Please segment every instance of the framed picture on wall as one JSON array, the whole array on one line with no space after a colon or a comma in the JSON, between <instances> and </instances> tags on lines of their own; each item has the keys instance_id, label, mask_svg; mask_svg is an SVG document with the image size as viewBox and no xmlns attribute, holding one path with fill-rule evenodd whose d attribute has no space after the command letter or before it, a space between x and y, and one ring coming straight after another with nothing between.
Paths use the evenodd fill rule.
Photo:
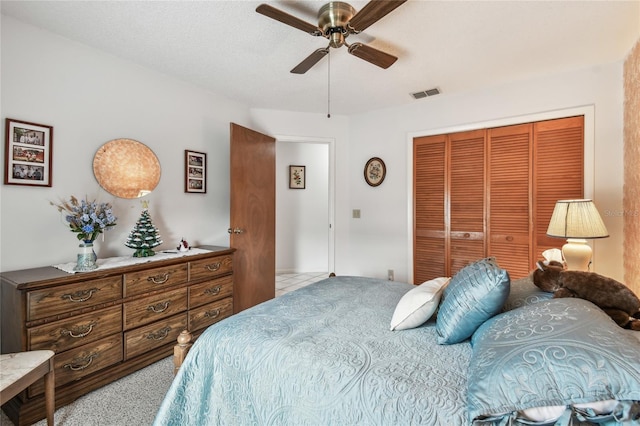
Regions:
<instances>
[{"instance_id":1,"label":"framed picture on wall","mask_svg":"<svg viewBox=\"0 0 640 426\"><path fill-rule=\"evenodd\" d=\"M5 184L52 187L52 159L53 127L50 126L6 118L5 172Z\"/></svg>"},{"instance_id":2,"label":"framed picture on wall","mask_svg":"<svg viewBox=\"0 0 640 426\"><path fill-rule=\"evenodd\" d=\"M364 170L364 178L368 185L375 187L380 185L384 181L386 174L386 168L385 164L381 158L377 157L373 157L367 161Z\"/></svg>"},{"instance_id":3,"label":"framed picture on wall","mask_svg":"<svg viewBox=\"0 0 640 426\"><path fill-rule=\"evenodd\" d=\"M206 193L206 153L198 152L189 150L185 150L185 192L190 193Z\"/></svg>"},{"instance_id":4,"label":"framed picture on wall","mask_svg":"<svg viewBox=\"0 0 640 426\"><path fill-rule=\"evenodd\" d=\"M305 173L305 166L295 165L289 165L289 189L305 189L306 178Z\"/></svg>"}]
</instances>

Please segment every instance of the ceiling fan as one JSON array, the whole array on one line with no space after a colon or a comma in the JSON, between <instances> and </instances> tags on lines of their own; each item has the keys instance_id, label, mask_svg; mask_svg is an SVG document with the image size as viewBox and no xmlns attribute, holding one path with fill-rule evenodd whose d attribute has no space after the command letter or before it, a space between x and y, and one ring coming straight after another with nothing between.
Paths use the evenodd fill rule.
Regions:
<instances>
[{"instance_id":1,"label":"ceiling fan","mask_svg":"<svg viewBox=\"0 0 640 426\"><path fill-rule=\"evenodd\" d=\"M290 71L291 73L304 74L330 52L330 48L339 48L343 45L347 47L350 54L385 69L392 65L397 59L397 57L359 42L347 44L345 40L350 34L358 34L403 4L406 0L371 0L358 12L348 3L337 1L330 2L321 7L318 13L318 26L314 25L271 6L263 3L256 8L257 12L266 16L303 31L313 36L323 36L329 40L329 45L324 48L317 49Z\"/></svg>"}]
</instances>

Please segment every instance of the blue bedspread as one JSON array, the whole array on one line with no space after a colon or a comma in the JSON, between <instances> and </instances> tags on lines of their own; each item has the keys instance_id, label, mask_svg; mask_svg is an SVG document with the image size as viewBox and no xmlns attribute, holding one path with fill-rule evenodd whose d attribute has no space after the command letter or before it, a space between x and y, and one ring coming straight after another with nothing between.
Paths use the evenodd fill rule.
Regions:
<instances>
[{"instance_id":1,"label":"blue bedspread","mask_svg":"<svg viewBox=\"0 0 640 426\"><path fill-rule=\"evenodd\" d=\"M358 277L337 277L322 281L237 314L210 327L197 340L171 386L156 417L154 425L439 425L468 425L466 405L467 371L471 354L469 342L448 346L438 345L434 319L415 329L389 332L389 323L397 302L412 286L408 284Z\"/></svg>"}]
</instances>

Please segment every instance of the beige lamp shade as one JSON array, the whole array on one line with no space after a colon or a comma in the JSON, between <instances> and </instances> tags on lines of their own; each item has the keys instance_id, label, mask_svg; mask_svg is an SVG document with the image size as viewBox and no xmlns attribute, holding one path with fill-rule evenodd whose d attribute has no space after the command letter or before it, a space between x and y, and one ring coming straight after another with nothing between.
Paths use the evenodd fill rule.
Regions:
<instances>
[{"instance_id":1,"label":"beige lamp shade","mask_svg":"<svg viewBox=\"0 0 640 426\"><path fill-rule=\"evenodd\" d=\"M577 200L560 200L556 203L548 228L547 235L552 237L569 238L589 239L596 238L604 238L609 236L608 232L596 207L592 200L588 199L579 199Z\"/></svg>"},{"instance_id":2,"label":"beige lamp shade","mask_svg":"<svg viewBox=\"0 0 640 426\"><path fill-rule=\"evenodd\" d=\"M586 199L560 200L556 203L546 234L552 237L567 238L567 242L562 248L562 254L568 269L582 271L588 271L591 262L592 250L585 239L604 238L610 236L592 200Z\"/></svg>"}]
</instances>

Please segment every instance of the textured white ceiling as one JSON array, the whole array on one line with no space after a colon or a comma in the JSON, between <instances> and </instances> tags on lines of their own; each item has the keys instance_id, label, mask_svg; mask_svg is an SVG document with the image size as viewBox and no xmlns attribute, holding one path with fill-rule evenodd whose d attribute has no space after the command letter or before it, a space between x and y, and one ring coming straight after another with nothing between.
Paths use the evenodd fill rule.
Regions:
<instances>
[{"instance_id":1,"label":"textured white ceiling","mask_svg":"<svg viewBox=\"0 0 640 426\"><path fill-rule=\"evenodd\" d=\"M329 74L330 78L332 114L350 114L416 102L429 102L430 98L414 100L410 93L438 87L444 96L511 81L622 60L640 35L640 1L430 1L410 0L359 35L350 36L348 42L360 41L400 57L395 64L384 70L348 54L345 47L335 50L304 75L298 75L288 72L314 50L326 46L326 41L256 13L255 8L264 1L1 1L1 10L4 14L231 98L253 107L323 113L327 111ZM317 23L317 10L327 1L267 1L273 6L313 24ZM351 1L358 11L367 1Z\"/></svg>"}]
</instances>

